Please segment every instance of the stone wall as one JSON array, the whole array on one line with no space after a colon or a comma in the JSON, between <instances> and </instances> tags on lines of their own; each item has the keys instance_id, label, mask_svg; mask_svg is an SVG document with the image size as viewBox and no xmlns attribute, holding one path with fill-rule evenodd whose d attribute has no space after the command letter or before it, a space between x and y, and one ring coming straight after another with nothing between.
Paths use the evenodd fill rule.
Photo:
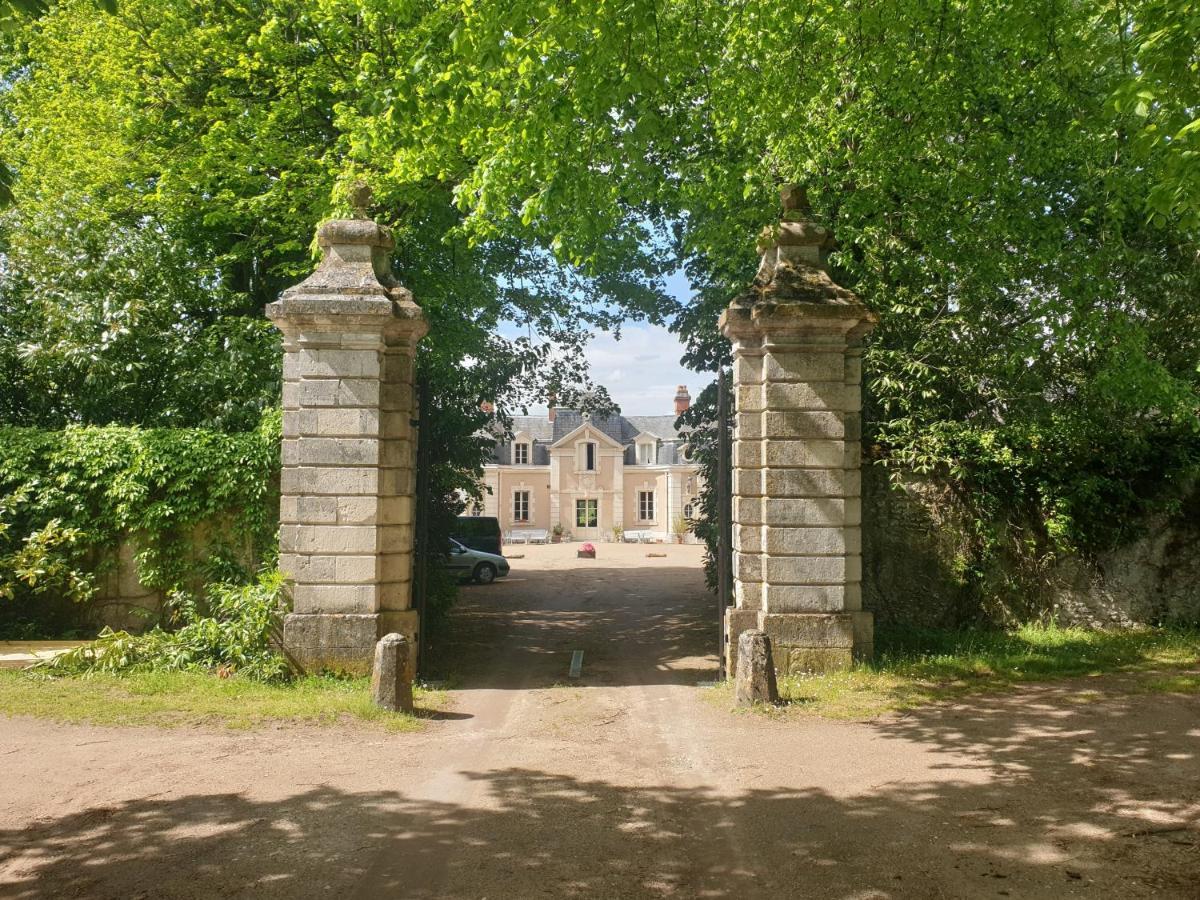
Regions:
<instances>
[{"instance_id":1,"label":"stone wall","mask_svg":"<svg viewBox=\"0 0 1200 900\"><path fill-rule=\"evenodd\" d=\"M162 622L166 598L163 592L145 585L139 577L136 558L141 546L135 537L129 536L120 542L115 552L106 555L97 560L93 570L97 573L97 595L80 609L80 623L92 631L106 626L116 630L142 632ZM193 529L185 540L187 561L195 571L217 556L248 571L253 571L260 563L259 554L248 540L239 546L231 543L232 529L227 521L217 525L208 522ZM205 589L204 579L198 572L185 587L198 595Z\"/></svg>"},{"instance_id":2,"label":"stone wall","mask_svg":"<svg viewBox=\"0 0 1200 900\"><path fill-rule=\"evenodd\" d=\"M965 512L949 490L929 479L908 478L901 489L890 488L886 474L879 467L864 467L863 586L865 607L874 611L878 621L937 627L952 627L983 622L1002 623L1033 618L1050 618L1060 623L1095 626L1146 623L1200 623L1200 502L1200 490L1189 489L1181 513L1172 517L1158 515L1141 523L1136 539L1093 558L1070 556L1038 564L1014 553L1000 556L980 577L967 577L970 558Z\"/></svg>"}]
</instances>

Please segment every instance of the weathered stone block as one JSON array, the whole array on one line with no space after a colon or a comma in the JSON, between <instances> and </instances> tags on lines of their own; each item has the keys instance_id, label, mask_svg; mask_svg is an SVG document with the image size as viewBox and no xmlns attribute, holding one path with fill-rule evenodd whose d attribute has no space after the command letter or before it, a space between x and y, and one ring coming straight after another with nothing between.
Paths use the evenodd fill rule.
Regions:
<instances>
[{"instance_id":1,"label":"weathered stone block","mask_svg":"<svg viewBox=\"0 0 1200 900\"><path fill-rule=\"evenodd\" d=\"M794 382L845 382L846 370L844 354L840 352L787 352L773 351L764 356L763 369L763 381Z\"/></svg>"},{"instance_id":2,"label":"weathered stone block","mask_svg":"<svg viewBox=\"0 0 1200 900\"><path fill-rule=\"evenodd\" d=\"M757 497L746 498L735 495L733 501L733 522L739 525L761 525L763 521L763 501Z\"/></svg>"},{"instance_id":3,"label":"weathered stone block","mask_svg":"<svg viewBox=\"0 0 1200 900\"><path fill-rule=\"evenodd\" d=\"M746 497L761 496L763 492L763 470L757 469L738 468L733 471L732 484L733 494L738 497Z\"/></svg>"},{"instance_id":4,"label":"weathered stone block","mask_svg":"<svg viewBox=\"0 0 1200 900\"><path fill-rule=\"evenodd\" d=\"M843 441L821 440L812 439L796 440L767 439L762 442L763 456L767 467L797 467L834 469L843 467L846 459L846 446Z\"/></svg>"},{"instance_id":5,"label":"weathered stone block","mask_svg":"<svg viewBox=\"0 0 1200 900\"><path fill-rule=\"evenodd\" d=\"M405 548L401 552L397 552L381 554L379 558L379 577L381 581L390 583L405 582L411 580L412 564L412 553Z\"/></svg>"},{"instance_id":6,"label":"weathered stone block","mask_svg":"<svg viewBox=\"0 0 1200 900\"><path fill-rule=\"evenodd\" d=\"M394 524L411 525L413 521L413 515L414 503L412 497L384 497L379 500L379 524Z\"/></svg>"},{"instance_id":7,"label":"weathered stone block","mask_svg":"<svg viewBox=\"0 0 1200 900\"><path fill-rule=\"evenodd\" d=\"M762 391L764 395L762 409L773 411L808 410L824 411L828 410L841 411L851 408L846 387L840 380L835 382L797 382L793 383L769 382L764 385Z\"/></svg>"},{"instance_id":8,"label":"weathered stone block","mask_svg":"<svg viewBox=\"0 0 1200 900\"><path fill-rule=\"evenodd\" d=\"M738 552L750 554L757 554L763 552L762 526L751 526L736 524L732 528L733 540L733 549Z\"/></svg>"},{"instance_id":9,"label":"weathered stone block","mask_svg":"<svg viewBox=\"0 0 1200 900\"><path fill-rule=\"evenodd\" d=\"M336 405L340 407L367 407L373 408L381 406L381 393L393 387L389 385L383 385L378 379L364 379L345 378L337 380L336 404L314 404L318 405ZM312 382L317 385L328 382Z\"/></svg>"},{"instance_id":10,"label":"weathered stone block","mask_svg":"<svg viewBox=\"0 0 1200 900\"><path fill-rule=\"evenodd\" d=\"M747 707L762 703L776 704L779 700L770 637L762 631L754 629L743 631L738 638L735 690L735 706Z\"/></svg>"},{"instance_id":11,"label":"weathered stone block","mask_svg":"<svg viewBox=\"0 0 1200 900\"><path fill-rule=\"evenodd\" d=\"M734 360L733 369L733 380L735 385L752 384L761 384L763 380L763 356L746 354L740 355Z\"/></svg>"},{"instance_id":12,"label":"weathered stone block","mask_svg":"<svg viewBox=\"0 0 1200 900\"><path fill-rule=\"evenodd\" d=\"M768 612L775 613L810 613L825 612L832 613L845 611L846 586L837 584L763 584L762 595L762 608Z\"/></svg>"},{"instance_id":13,"label":"weathered stone block","mask_svg":"<svg viewBox=\"0 0 1200 900\"><path fill-rule=\"evenodd\" d=\"M855 473L848 473L840 469L763 469L761 481L763 495L770 498L802 498L839 497L847 496L847 486L848 476ZM853 495L857 496L857 488Z\"/></svg>"},{"instance_id":14,"label":"weathered stone block","mask_svg":"<svg viewBox=\"0 0 1200 900\"><path fill-rule=\"evenodd\" d=\"M283 441L283 465L333 466L365 466L380 463L380 441L374 438L327 437L304 437Z\"/></svg>"},{"instance_id":15,"label":"weathered stone block","mask_svg":"<svg viewBox=\"0 0 1200 900\"><path fill-rule=\"evenodd\" d=\"M733 556L733 577L741 581L754 582L762 581L762 557L756 554L747 554L734 551Z\"/></svg>"},{"instance_id":16,"label":"weathered stone block","mask_svg":"<svg viewBox=\"0 0 1200 900\"><path fill-rule=\"evenodd\" d=\"M739 411L734 418L735 441L754 440L764 436L763 412L749 412Z\"/></svg>"},{"instance_id":17,"label":"weathered stone block","mask_svg":"<svg viewBox=\"0 0 1200 900\"><path fill-rule=\"evenodd\" d=\"M292 588L293 607L297 612L310 614L327 613L369 614L378 612L379 607L377 590L372 584L347 584L343 583L321 584L295 583Z\"/></svg>"},{"instance_id":18,"label":"weathered stone block","mask_svg":"<svg viewBox=\"0 0 1200 900\"><path fill-rule=\"evenodd\" d=\"M303 378L377 378L380 374L380 360L378 351L366 349L301 349L294 355L288 354L298 375Z\"/></svg>"},{"instance_id":19,"label":"weathered stone block","mask_svg":"<svg viewBox=\"0 0 1200 900\"><path fill-rule=\"evenodd\" d=\"M850 614L830 613L784 613L780 614L768 612L760 616L760 627L770 635L777 646L820 648L836 648L852 650L854 642L854 627L853 618Z\"/></svg>"},{"instance_id":20,"label":"weathered stone block","mask_svg":"<svg viewBox=\"0 0 1200 900\"><path fill-rule=\"evenodd\" d=\"M763 586L761 582L748 582L739 580L734 583L734 596L738 608L756 611L760 609L762 605Z\"/></svg>"},{"instance_id":21,"label":"weathered stone block","mask_svg":"<svg viewBox=\"0 0 1200 900\"><path fill-rule=\"evenodd\" d=\"M762 447L759 442L747 440L738 440L733 447L732 461L735 470L744 468L755 469L761 467L763 459Z\"/></svg>"},{"instance_id":22,"label":"weathered stone block","mask_svg":"<svg viewBox=\"0 0 1200 900\"><path fill-rule=\"evenodd\" d=\"M409 642L404 635L397 633L387 634L376 643L371 683L372 699L376 706L394 712L413 712L413 700L414 656Z\"/></svg>"},{"instance_id":23,"label":"weathered stone block","mask_svg":"<svg viewBox=\"0 0 1200 900\"><path fill-rule=\"evenodd\" d=\"M372 526L328 525L281 525L280 534L281 545L291 552L329 554L374 553L377 548L377 528Z\"/></svg>"},{"instance_id":24,"label":"weathered stone block","mask_svg":"<svg viewBox=\"0 0 1200 900\"><path fill-rule=\"evenodd\" d=\"M378 436L380 432L380 411L376 409L358 408L343 409L331 408L310 411L314 421L312 430L306 430L302 433L332 437L343 436L354 436L371 437Z\"/></svg>"},{"instance_id":25,"label":"weathered stone block","mask_svg":"<svg viewBox=\"0 0 1200 900\"><path fill-rule=\"evenodd\" d=\"M751 384L741 384L734 389L736 409L739 413L751 413L764 411L767 407L763 386Z\"/></svg>"},{"instance_id":26,"label":"weathered stone block","mask_svg":"<svg viewBox=\"0 0 1200 900\"><path fill-rule=\"evenodd\" d=\"M778 555L834 555L861 551L861 538L856 529L852 535L849 530L835 527L771 527L766 529L765 552Z\"/></svg>"},{"instance_id":27,"label":"weathered stone block","mask_svg":"<svg viewBox=\"0 0 1200 900\"><path fill-rule=\"evenodd\" d=\"M380 471L374 467L343 468L335 467L284 467L281 472L281 492L286 495L375 495L380 489Z\"/></svg>"},{"instance_id":28,"label":"weathered stone block","mask_svg":"<svg viewBox=\"0 0 1200 900\"><path fill-rule=\"evenodd\" d=\"M770 526L841 526L846 522L845 500L840 498L768 498L762 501L762 510L761 521Z\"/></svg>"},{"instance_id":29,"label":"weathered stone block","mask_svg":"<svg viewBox=\"0 0 1200 900\"><path fill-rule=\"evenodd\" d=\"M769 555L763 557L763 580L770 585L843 585L847 579L848 562L846 556L787 556Z\"/></svg>"},{"instance_id":30,"label":"weathered stone block","mask_svg":"<svg viewBox=\"0 0 1200 900\"><path fill-rule=\"evenodd\" d=\"M333 502L335 519L338 524L361 525L372 525L379 524L380 515L379 511L383 501L373 496L344 496L346 497L328 498Z\"/></svg>"},{"instance_id":31,"label":"weathered stone block","mask_svg":"<svg viewBox=\"0 0 1200 900\"><path fill-rule=\"evenodd\" d=\"M762 415L763 425L763 436L769 438L792 438L842 440L845 436L844 413L836 411L768 411Z\"/></svg>"},{"instance_id":32,"label":"weathered stone block","mask_svg":"<svg viewBox=\"0 0 1200 900\"><path fill-rule=\"evenodd\" d=\"M356 675L368 675L372 669L373 649L377 639L378 615L312 614L292 613L285 617L283 633L285 651L294 664L305 673L338 672Z\"/></svg>"}]
</instances>

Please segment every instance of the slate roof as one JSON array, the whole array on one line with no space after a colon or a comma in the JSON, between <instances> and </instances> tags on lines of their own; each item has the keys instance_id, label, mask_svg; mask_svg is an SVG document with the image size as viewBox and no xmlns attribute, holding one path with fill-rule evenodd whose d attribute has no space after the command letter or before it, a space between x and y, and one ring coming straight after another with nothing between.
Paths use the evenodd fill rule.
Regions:
<instances>
[{"instance_id":1,"label":"slate roof","mask_svg":"<svg viewBox=\"0 0 1200 900\"><path fill-rule=\"evenodd\" d=\"M591 417L589 421L592 426L625 447L625 465L637 465L635 438L644 433L658 438L656 465L687 464L682 454L684 438L675 428L676 417L672 415L648 416L633 416L609 415ZM513 432L527 434L533 443L531 453L533 465L549 465L549 447L580 427L585 421L582 414L574 410L557 409L553 423L548 416L513 416ZM511 443L506 440L497 440L491 462L503 465L511 464Z\"/></svg>"}]
</instances>

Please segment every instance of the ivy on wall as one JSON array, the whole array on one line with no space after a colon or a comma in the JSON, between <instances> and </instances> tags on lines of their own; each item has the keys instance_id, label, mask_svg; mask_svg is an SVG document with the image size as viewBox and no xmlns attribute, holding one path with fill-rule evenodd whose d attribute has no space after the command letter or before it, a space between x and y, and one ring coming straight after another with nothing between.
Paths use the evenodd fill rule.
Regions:
<instances>
[{"instance_id":1,"label":"ivy on wall","mask_svg":"<svg viewBox=\"0 0 1200 900\"><path fill-rule=\"evenodd\" d=\"M212 581L246 581L275 552L278 523L279 413L273 410L252 432L228 433L204 429L145 429L134 427L71 427L56 431L0 426L0 639L63 632L64 625L81 619L79 607L96 597L102 577L113 568L119 543L128 538L136 547L137 576L143 585L168 595ZM204 539L202 553L196 544L198 534Z\"/></svg>"}]
</instances>

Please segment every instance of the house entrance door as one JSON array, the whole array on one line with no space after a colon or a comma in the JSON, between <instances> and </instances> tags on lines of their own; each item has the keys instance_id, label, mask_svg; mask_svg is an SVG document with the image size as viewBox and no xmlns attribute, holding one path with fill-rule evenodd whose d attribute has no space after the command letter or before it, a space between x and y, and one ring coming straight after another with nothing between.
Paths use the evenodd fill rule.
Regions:
<instances>
[{"instance_id":1,"label":"house entrance door","mask_svg":"<svg viewBox=\"0 0 1200 900\"><path fill-rule=\"evenodd\" d=\"M599 520L599 503L597 498L580 498L576 500L575 513L575 538L589 540L598 539L600 535Z\"/></svg>"}]
</instances>

